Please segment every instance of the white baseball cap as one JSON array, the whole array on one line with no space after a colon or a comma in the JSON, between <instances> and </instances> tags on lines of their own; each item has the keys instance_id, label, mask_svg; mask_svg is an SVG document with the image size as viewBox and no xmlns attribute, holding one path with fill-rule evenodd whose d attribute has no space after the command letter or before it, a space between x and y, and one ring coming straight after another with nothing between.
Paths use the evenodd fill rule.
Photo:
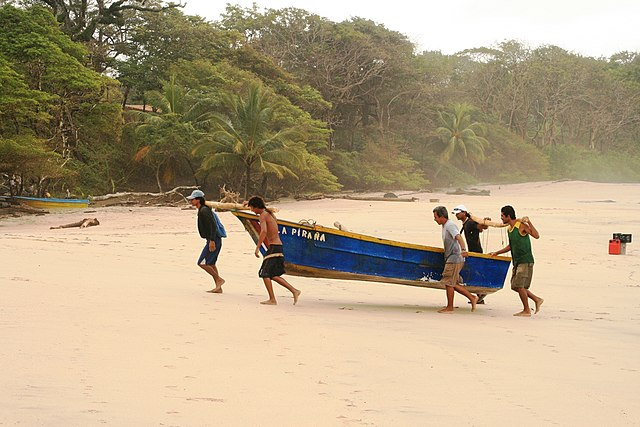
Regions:
<instances>
[{"instance_id":1,"label":"white baseball cap","mask_svg":"<svg viewBox=\"0 0 640 427\"><path fill-rule=\"evenodd\" d=\"M463 205L462 204L457 206L453 209L452 213L456 214L462 212L467 212L467 208Z\"/></svg>"}]
</instances>

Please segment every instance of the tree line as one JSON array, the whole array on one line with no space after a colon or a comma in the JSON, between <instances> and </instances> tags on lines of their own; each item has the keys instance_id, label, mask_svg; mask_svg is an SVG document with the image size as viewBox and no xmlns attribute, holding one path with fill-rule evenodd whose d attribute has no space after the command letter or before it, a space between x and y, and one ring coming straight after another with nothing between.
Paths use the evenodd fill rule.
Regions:
<instances>
[{"instance_id":1,"label":"tree line","mask_svg":"<svg viewBox=\"0 0 640 427\"><path fill-rule=\"evenodd\" d=\"M640 54L622 51L608 58L585 57L552 45L532 48L514 40L448 55L433 51L419 52L405 35L360 17L337 23L298 8L265 9L229 5L220 20L213 22L184 14L178 4L149 0L36 0L6 1L0 2L0 193L23 194L86 195L135 189L164 188L187 183L213 189L223 184L245 195L259 192L270 197L342 190L416 189L481 182L507 182L565 178L602 181L638 181L640 177Z\"/></svg>"}]
</instances>

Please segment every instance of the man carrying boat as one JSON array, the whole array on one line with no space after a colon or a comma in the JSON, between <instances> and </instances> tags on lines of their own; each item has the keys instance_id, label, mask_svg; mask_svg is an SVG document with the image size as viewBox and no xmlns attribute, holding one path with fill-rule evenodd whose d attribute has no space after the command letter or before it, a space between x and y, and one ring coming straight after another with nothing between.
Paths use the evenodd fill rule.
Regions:
<instances>
[{"instance_id":1,"label":"man carrying boat","mask_svg":"<svg viewBox=\"0 0 640 427\"><path fill-rule=\"evenodd\" d=\"M487 226L480 224L472 219L469 214L465 205L459 205L454 208L452 212L458 220L462 221L461 234L464 233L465 238L469 252L479 253L483 253L483 249L480 240L480 233L484 230L488 228ZM477 294L478 298L478 304L484 304L484 298L487 294Z\"/></svg>"},{"instance_id":2,"label":"man carrying boat","mask_svg":"<svg viewBox=\"0 0 640 427\"><path fill-rule=\"evenodd\" d=\"M508 235L509 243L506 247L490 254L495 256L506 252L511 251L513 267L511 281L511 289L518 293L523 305L523 310L513 315L518 316L531 317L531 311L529 306L528 299L532 299L535 304L535 313L538 313L544 300L534 294L529 290L532 279L534 260L531 247L530 236L536 239L540 237L539 233L531 222L529 218L525 217L518 219L512 206L508 205L501 208L501 219L503 223L508 225Z\"/></svg>"},{"instance_id":3,"label":"man carrying boat","mask_svg":"<svg viewBox=\"0 0 640 427\"><path fill-rule=\"evenodd\" d=\"M260 257L260 249L263 243L268 243L268 248L258 274L262 278L268 293L269 299L259 303L266 305L276 305L277 301L273 289L272 280L284 287L292 293L294 306L296 304L301 293L301 291L295 288L281 276L285 273L283 245L279 235L278 227L275 215L272 209L266 207L264 200L258 196L254 196L248 200L248 206L253 213L259 216L260 226L260 233L254 253L256 257Z\"/></svg>"},{"instance_id":4,"label":"man carrying boat","mask_svg":"<svg viewBox=\"0 0 640 427\"><path fill-rule=\"evenodd\" d=\"M437 311L440 313L453 313L454 309L453 305L455 292L457 292L468 298L472 306L471 312L475 310L478 297L470 293L461 283L460 271L464 265L464 259L468 253L466 249L465 244L456 226L452 221L448 219L448 212L445 206L438 206L433 211L435 222L442 226L442 235L444 247L445 268L442 274L441 282L445 285L447 298L447 306Z\"/></svg>"},{"instance_id":5,"label":"man carrying boat","mask_svg":"<svg viewBox=\"0 0 640 427\"><path fill-rule=\"evenodd\" d=\"M212 210L205 203L205 194L200 190L195 189L186 199L194 206L198 209L197 221L198 229L200 236L206 240L205 245L197 262L200 267L214 278L215 287L207 292L212 293L223 293L222 286L225 281L219 274L216 264L222 245L221 237L218 231Z\"/></svg>"}]
</instances>

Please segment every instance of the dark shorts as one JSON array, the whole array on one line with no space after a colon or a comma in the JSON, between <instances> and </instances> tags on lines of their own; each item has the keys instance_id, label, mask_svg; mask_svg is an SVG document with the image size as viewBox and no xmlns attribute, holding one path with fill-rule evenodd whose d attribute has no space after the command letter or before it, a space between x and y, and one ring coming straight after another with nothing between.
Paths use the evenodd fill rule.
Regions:
<instances>
[{"instance_id":1,"label":"dark shorts","mask_svg":"<svg viewBox=\"0 0 640 427\"><path fill-rule=\"evenodd\" d=\"M209 251L209 240L207 240L203 249L197 262L198 265L204 264L209 265L214 265L217 261L222 245L222 240L219 238L214 240L216 248L213 252Z\"/></svg>"},{"instance_id":2,"label":"dark shorts","mask_svg":"<svg viewBox=\"0 0 640 427\"><path fill-rule=\"evenodd\" d=\"M273 245L272 243L267 251L258 274L262 278L273 278L285 274L283 246L281 245Z\"/></svg>"}]
</instances>

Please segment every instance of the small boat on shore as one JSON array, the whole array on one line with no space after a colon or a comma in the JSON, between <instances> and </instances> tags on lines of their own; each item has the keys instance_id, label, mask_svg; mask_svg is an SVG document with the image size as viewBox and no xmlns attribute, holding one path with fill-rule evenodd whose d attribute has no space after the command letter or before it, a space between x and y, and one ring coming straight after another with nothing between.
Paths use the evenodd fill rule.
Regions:
<instances>
[{"instance_id":1,"label":"small boat on shore","mask_svg":"<svg viewBox=\"0 0 640 427\"><path fill-rule=\"evenodd\" d=\"M285 266L287 274L309 277L380 282L438 289L445 289L444 285L439 281L444 267L444 249L378 238L361 234L326 227L314 224L303 224L279 219L277 222L285 253ZM511 260L509 257L497 257L484 254L469 253L461 274L464 283L469 291L478 294L487 294L502 290ZM259 217L251 213L231 211L241 222L256 244L260 233ZM267 249L263 246L262 250L263 256Z\"/></svg>"},{"instance_id":2,"label":"small boat on shore","mask_svg":"<svg viewBox=\"0 0 640 427\"><path fill-rule=\"evenodd\" d=\"M48 198L42 198L18 196L13 196L12 198L22 203L35 208L46 209L64 209L87 208L89 204L89 199L70 199Z\"/></svg>"}]
</instances>

